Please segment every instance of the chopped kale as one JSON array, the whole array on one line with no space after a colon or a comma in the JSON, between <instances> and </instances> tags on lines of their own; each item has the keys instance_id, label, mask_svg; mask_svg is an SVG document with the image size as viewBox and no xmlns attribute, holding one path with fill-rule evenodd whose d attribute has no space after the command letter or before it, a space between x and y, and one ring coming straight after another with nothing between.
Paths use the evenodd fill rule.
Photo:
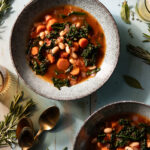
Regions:
<instances>
[{"instance_id":1,"label":"chopped kale","mask_svg":"<svg viewBox=\"0 0 150 150\"><path fill-rule=\"evenodd\" d=\"M61 87L65 86L69 87L70 85L70 83L68 79L63 79L55 78L53 77L52 79L54 86L58 88L60 91Z\"/></svg>"},{"instance_id":2,"label":"chopped kale","mask_svg":"<svg viewBox=\"0 0 150 150\"><path fill-rule=\"evenodd\" d=\"M30 63L30 65L34 71L35 71L37 75L45 75L46 71L47 73L48 67L48 62L44 61L41 62L41 64L39 64L35 61L37 60L31 60Z\"/></svg>"},{"instance_id":3,"label":"chopped kale","mask_svg":"<svg viewBox=\"0 0 150 150\"><path fill-rule=\"evenodd\" d=\"M99 135L98 133L97 140L100 142L102 142L102 139L103 141L106 135L105 133L100 133Z\"/></svg>"},{"instance_id":4,"label":"chopped kale","mask_svg":"<svg viewBox=\"0 0 150 150\"><path fill-rule=\"evenodd\" d=\"M67 15L70 16L75 15L78 16L85 16L86 14L86 13L74 11L72 11L72 12Z\"/></svg>"},{"instance_id":5,"label":"chopped kale","mask_svg":"<svg viewBox=\"0 0 150 150\"><path fill-rule=\"evenodd\" d=\"M95 68L95 69L87 71L86 73L88 76L98 72L100 71L100 68Z\"/></svg>"},{"instance_id":6,"label":"chopped kale","mask_svg":"<svg viewBox=\"0 0 150 150\"><path fill-rule=\"evenodd\" d=\"M43 44L39 49L38 57L39 61L43 61L45 59L44 55L43 55L46 50L46 44Z\"/></svg>"},{"instance_id":7,"label":"chopped kale","mask_svg":"<svg viewBox=\"0 0 150 150\"><path fill-rule=\"evenodd\" d=\"M64 30L65 29L65 25L67 24L64 23L55 23L52 25L52 29L57 31Z\"/></svg>"},{"instance_id":8,"label":"chopped kale","mask_svg":"<svg viewBox=\"0 0 150 150\"><path fill-rule=\"evenodd\" d=\"M74 11L73 11L67 15L62 14L58 15L63 19L67 18L68 17L73 15L80 16L85 16L86 14L86 13Z\"/></svg>"},{"instance_id":9,"label":"chopped kale","mask_svg":"<svg viewBox=\"0 0 150 150\"><path fill-rule=\"evenodd\" d=\"M62 14L58 15L63 19L67 18L69 16Z\"/></svg>"},{"instance_id":10,"label":"chopped kale","mask_svg":"<svg viewBox=\"0 0 150 150\"><path fill-rule=\"evenodd\" d=\"M98 53L98 48L99 50L98 46L94 46L93 44L88 44L88 45L83 51L81 55L84 59L85 65L86 66L92 66L96 64L96 60Z\"/></svg>"},{"instance_id":11,"label":"chopped kale","mask_svg":"<svg viewBox=\"0 0 150 150\"><path fill-rule=\"evenodd\" d=\"M89 31L87 26L82 26L81 28L77 28L75 27L77 26L74 25L70 26L69 32L68 32L66 37L71 40L76 41L80 39L81 38L87 38L88 36Z\"/></svg>"},{"instance_id":12,"label":"chopped kale","mask_svg":"<svg viewBox=\"0 0 150 150\"><path fill-rule=\"evenodd\" d=\"M55 30L51 31L51 33L47 35L47 38L50 39L57 39L59 36L59 32Z\"/></svg>"},{"instance_id":13,"label":"chopped kale","mask_svg":"<svg viewBox=\"0 0 150 150\"><path fill-rule=\"evenodd\" d=\"M130 124L129 120L125 119L120 119L119 122L120 125L129 125Z\"/></svg>"}]
</instances>

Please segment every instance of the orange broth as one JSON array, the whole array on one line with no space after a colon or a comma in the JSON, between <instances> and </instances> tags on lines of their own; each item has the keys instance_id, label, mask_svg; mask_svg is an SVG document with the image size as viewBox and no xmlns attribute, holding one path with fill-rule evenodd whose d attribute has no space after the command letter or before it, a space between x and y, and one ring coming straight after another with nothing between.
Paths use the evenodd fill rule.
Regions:
<instances>
[{"instance_id":1,"label":"orange broth","mask_svg":"<svg viewBox=\"0 0 150 150\"><path fill-rule=\"evenodd\" d=\"M93 34L89 37L91 43L97 45L95 44L100 43L101 47L99 50L96 62L96 67L99 69L103 61L105 55L106 45L105 35L103 30L101 26L98 22L91 14L84 10L78 7L71 5L63 5L65 6L61 6L50 9L46 14L50 15L54 18L60 23L64 23L71 22L72 24L76 24L74 23L78 22L82 24L85 22L86 22L91 26L93 30ZM54 77L62 79L68 79L70 80L70 84L73 85L81 82L95 75L84 76L86 75L81 75L83 71L83 73L84 73L88 71L88 67L85 66L83 58L79 54L77 59L75 60L76 64L80 69L80 74L78 75L76 80L72 79L70 79L70 76L66 73L61 73L58 75L57 76L55 70L57 70L61 72L58 68L56 64L57 63L50 64L46 73L42 76L40 76L40 77L49 82L52 82L52 78ZM86 13L86 16L78 16L74 15L67 17L64 19L60 17L60 14L66 15L73 11L77 12L81 12ZM42 22L44 19L45 15L41 15L43 16L39 19L39 22Z\"/></svg>"}]
</instances>

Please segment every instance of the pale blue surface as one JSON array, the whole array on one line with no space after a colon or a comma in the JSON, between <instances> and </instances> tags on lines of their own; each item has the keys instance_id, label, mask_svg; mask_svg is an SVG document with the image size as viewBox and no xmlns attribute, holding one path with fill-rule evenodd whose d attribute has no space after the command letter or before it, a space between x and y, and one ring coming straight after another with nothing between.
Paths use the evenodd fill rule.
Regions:
<instances>
[{"instance_id":1,"label":"pale blue surface","mask_svg":"<svg viewBox=\"0 0 150 150\"><path fill-rule=\"evenodd\" d=\"M150 67L144 63L139 59L129 54L126 50L126 43L133 43L142 47L149 50L150 44L144 44L140 41L143 41L142 32L147 32L147 27L145 23L141 23L137 21L133 21L131 25L127 25L121 20L120 16L120 12L121 6L118 6L119 3L121 5L122 1L118 0L100 0L109 10L112 14L116 21L118 26L121 40L121 48L119 61L114 73L105 85L95 93L87 97L77 101L65 102L55 101L46 99L36 94L26 87L20 79L20 84L19 88L24 90L29 97L33 97L38 106L38 110L32 118L34 125L37 130L38 126L38 118L42 111L52 105L57 105L60 109L62 113L62 117L60 122L56 129L50 132L44 133L40 139L40 143L33 150L46 150L47 146L51 150L62 150L66 145L69 149L72 149L73 143L76 135L84 121L90 114L99 108L107 104L118 101L123 100L135 100L150 104L150 95L149 91L150 87L150 83L149 79L150 75ZM4 33L2 33L3 39L0 40L0 49L1 47L0 56L1 56L0 63L7 68L12 72L16 74L10 59L9 48L9 39L12 26L18 15L21 11L26 3L29 3L25 0L16 0L13 5L15 10L13 14L6 20L5 25L7 26ZM141 83L144 89L145 90L140 90L134 89L130 87L124 82L123 77L124 73L130 75L138 79ZM130 38L127 31L130 27L133 34L134 39ZM128 1L130 6L135 6L137 0Z\"/></svg>"}]
</instances>

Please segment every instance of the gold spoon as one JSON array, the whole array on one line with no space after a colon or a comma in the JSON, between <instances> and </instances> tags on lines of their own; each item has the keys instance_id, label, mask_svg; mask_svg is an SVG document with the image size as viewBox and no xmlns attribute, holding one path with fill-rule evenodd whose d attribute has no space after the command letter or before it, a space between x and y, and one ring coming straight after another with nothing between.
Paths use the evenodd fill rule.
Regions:
<instances>
[{"instance_id":1,"label":"gold spoon","mask_svg":"<svg viewBox=\"0 0 150 150\"><path fill-rule=\"evenodd\" d=\"M49 108L44 111L41 115L39 119L40 128L35 137L33 138L36 140L40 134L44 131L51 130L55 127L60 117L60 112L58 107L54 106L53 106Z\"/></svg>"},{"instance_id":2,"label":"gold spoon","mask_svg":"<svg viewBox=\"0 0 150 150\"><path fill-rule=\"evenodd\" d=\"M23 149L21 150L27 150L32 147L32 146L34 143L34 132L32 128L28 127L24 127L21 131L19 136L18 138L18 142L19 146Z\"/></svg>"}]
</instances>

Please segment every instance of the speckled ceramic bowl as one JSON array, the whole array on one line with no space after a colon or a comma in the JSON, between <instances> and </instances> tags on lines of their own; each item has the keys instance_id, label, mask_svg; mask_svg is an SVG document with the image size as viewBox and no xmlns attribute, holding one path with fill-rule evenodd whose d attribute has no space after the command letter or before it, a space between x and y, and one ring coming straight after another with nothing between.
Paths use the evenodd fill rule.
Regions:
<instances>
[{"instance_id":1,"label":"speckled ceramic bowl","mask_svg":"<svg viewBox=\"0 0 150 150\"><path fill-rule=\"evenodd\" d=\"M21 77L29 87L36 92L41 95L45 97L54 99L59 100L69 100L78 99L88 95L95 91L99 88L108 80L115 68L117 63L119 54L120 46L120 41L117 27L115 22L112 16L106 8L97 0L34 0L28 5L27 5L19 16L15 24L12 32L11 41L11 53L14 64L17 71ZM49 83L36 76L29 66L25 56L26 44L30 28L34 22L37 17L43 12L55 6L62 5L65 4L71 4L82 8L92 14L100 23L104 31L106 39L106 52L104 60L101 66L101 71L97 73L97 75L93 78L91 78L81 83L71 87L64 87L60 90L59 90Z\"/></svg>"},{"instance_id":2,"label":"speckled ceramic bowl","mask_svg":"<svg viewBox=\"0 0 150 150\"><path fill-rule=\"evenodd\" d=\"M123 102L119 102L108 105L103 107L94 113L85 121L78 134L75 140L75 141L74 145L73 150L85 150L89 149L86 147L89 146L90 138L96 135L98 127L99 127L100 123L110 118L115 115L120 115L123 113L136 113L146 117L146 118L150 118L150 106L145 104L133 101L121 101Z\"/></svg>"}]
</instances>

